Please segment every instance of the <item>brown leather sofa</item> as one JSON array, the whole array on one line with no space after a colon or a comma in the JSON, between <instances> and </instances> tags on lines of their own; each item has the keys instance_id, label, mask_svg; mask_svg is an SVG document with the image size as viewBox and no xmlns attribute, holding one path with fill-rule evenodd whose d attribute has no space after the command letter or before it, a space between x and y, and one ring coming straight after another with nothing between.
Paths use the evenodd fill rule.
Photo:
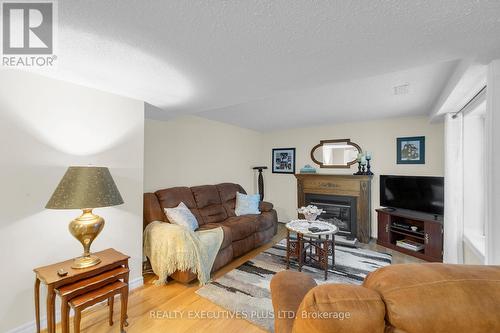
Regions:
<instances>
[{"instance_id":1,"label":"brown leather sofa","mask_svg":"<svg viewBox=\"0 0 500 333\"><path fill-rule=\"evenodd\" d=\"M467 333L487 333L500 332L500 266L481 266L434 264L415 264L391 265L377 270L368 275L362 286L335 284L327 284L318 286L310 276L302 273L287 271L276 274L271 281L272 300L275 313L275 333L313 333L320 332L343 333Z\"/></svg>"},{"instance_id":2,"label":"brown leather sofa","mask_svg":"<svg viewBox=\"0 0 500 333\"><path fill-rule=\"evenodd\" d=\"M164 208L176 207L180 202L184 202L198 220L199 230L203 230L222 227L224 235L224 239L211 271L215 271L224 266L235 258L241 256L258 247L270 241L277 232L277 214L271 203L261 202L259 207L262 214L252 215L236 216L235 212L236 192L247 193L240 185L231 183L224 183L216 185L208 185L192 187L175 187L144 194L144 228L153 221L160 221L169 222L164 212ZM191 272L183 271L177 271L171 277L179 282L188 283L196 279L196 275Z\"/></svg>"}]
</instances>

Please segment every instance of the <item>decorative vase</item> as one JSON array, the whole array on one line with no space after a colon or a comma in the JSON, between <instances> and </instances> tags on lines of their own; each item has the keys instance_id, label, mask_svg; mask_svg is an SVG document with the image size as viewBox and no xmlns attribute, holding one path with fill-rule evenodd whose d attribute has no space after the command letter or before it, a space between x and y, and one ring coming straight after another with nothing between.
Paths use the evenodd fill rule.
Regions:
<instances>
[{"instance_id":1,"label":"decorative vase","mask_svg":"<svg viewBox=\"0 0 500 333\"><path fill-rule=\"evenodd\" d=\"M305 219L309 222L311 222L315 221L318 215L319 214L311 214L305 213L307 214L304 214Z\"/></svg>"}]
</instances>

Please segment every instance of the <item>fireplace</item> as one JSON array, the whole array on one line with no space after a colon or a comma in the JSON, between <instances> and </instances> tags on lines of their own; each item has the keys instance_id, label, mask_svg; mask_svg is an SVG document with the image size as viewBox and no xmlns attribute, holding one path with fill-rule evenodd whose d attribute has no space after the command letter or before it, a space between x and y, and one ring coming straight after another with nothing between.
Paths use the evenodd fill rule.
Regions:
<instances>
[{"instance_id":1,"label":"fireplace","mask_svg":"<svg viewBox=\"0 0 500 333\"><path fill-rule=\"evenodd\" d=\"M357 223L356 209L357 205L355 197L347 196L330 195L322 194L305 194L305 205L314 205L325 210L317 219L323 221L336 225L339 229L339 234L346 236L347 239L352 240L357 238Z\"/></svg>"},{"instance_id":2,"label":"fireplace","mask_svg":"<svg viewBox=\"0 0 500 333\"><path fill-rule=\"evenodd\" d=\"M339 233L348 237L355 237L360 243L369 243L371 232L371 210L370 205L371 201L370 197L371 193L371 176L363 175L358 176L352 175L314 174L296 174L297 182L297 207L313 204L324 209L326 213L319 216L320 219L336 224L339 228ZM303 218L299 213L298 217Z\"/></svg>"}]
</instances>

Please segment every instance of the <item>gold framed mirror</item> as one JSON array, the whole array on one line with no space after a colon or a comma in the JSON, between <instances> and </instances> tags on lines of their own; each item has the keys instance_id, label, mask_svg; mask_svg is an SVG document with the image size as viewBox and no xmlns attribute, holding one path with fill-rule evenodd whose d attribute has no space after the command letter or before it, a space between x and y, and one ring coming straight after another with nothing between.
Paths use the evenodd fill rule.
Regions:
<instances>
[{"instance_id":1,"label":"gold framed mirror","mask_svg":"<svg viewBox=\"0 0 500 333\"><path fill-rule=\"evenodd\" d=\"M362 150L360 146L349 139L336 139L334 140L321 140L320 143L313 147L310 154L312 160L322 168L351 168L349 167L357 162L358 154L362 152Z\"/></svg>"}]
</instances>

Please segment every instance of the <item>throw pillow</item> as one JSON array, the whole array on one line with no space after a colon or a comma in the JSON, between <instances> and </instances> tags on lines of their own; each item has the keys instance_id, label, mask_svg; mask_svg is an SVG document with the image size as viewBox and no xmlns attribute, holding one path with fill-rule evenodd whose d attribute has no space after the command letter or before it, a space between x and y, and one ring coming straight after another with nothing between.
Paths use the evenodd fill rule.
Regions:
<instances>
[{"instance_id":1,"label":"throw pillow","mask_svg":"<svg viewBox=\"0 0 500 333\"><path fill-rule=\"evenodd\" d=\"M259 208L260 196L259 194L249 195L244 194L237 192L236 196L236 200L235 213L238 216L252 214L260 214Z\"/></svg>"},{"instance_id":2,"label":"throw pillow","mask_svg":"<svg viewBox=\"0 0 500 333\"><path fill-rule=\"evenodd\" d=\"M189 209L182 201L178 206L174 208L165 208L164 210L166 215L168 219L171 223L183 226L193 231L199 228L198 222L196 218Z\"/></svg>"}]
</instances>

